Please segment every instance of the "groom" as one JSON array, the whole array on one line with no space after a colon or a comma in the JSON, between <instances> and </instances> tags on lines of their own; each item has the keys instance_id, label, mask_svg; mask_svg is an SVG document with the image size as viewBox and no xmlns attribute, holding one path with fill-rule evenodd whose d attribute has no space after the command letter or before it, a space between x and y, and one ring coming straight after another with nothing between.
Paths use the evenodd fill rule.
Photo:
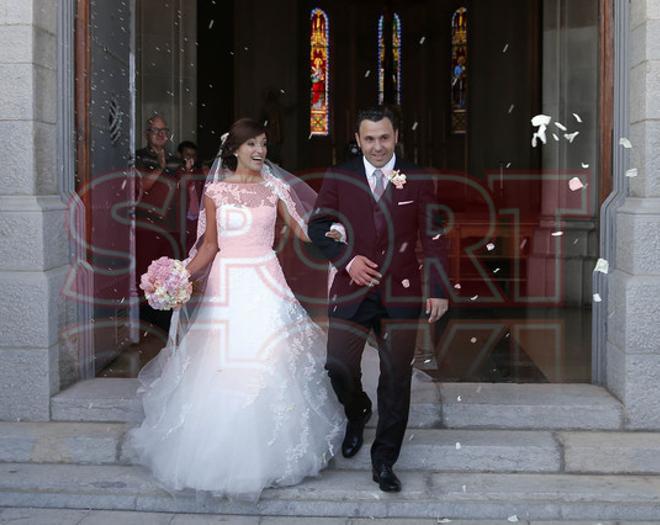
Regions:
<instances>
[{"instance_id":1,"label":"groom","mask_svg":"<svg viewBox=\"0 0 660 525\"><path fill-rule=\"evenodd\" d=\"M308 228L311 240L337 270L330 292L328 347L326 368L337 396L344 407L348 422L341 452L346 457L353 457L362 446L364 428L372 413L372 402L362 389L360 363L365 343L372 328L378 341L380 369L377 397L379 419L371 452L373 478L383 491L396 492L401 490L401 483L392 469L399 455L408 419L412 370L418 319L423 308L430 323L434 323L447 311L448 303L443 277L446 267L446 253L433 182L420 175L416 166L397 157L395 152L398 136L396 117L389 109L381 106L358 113L356 139L363 155L326 173ZM347 243L338 242L326 235L334 222L343 223L347 232ZM421 266L415 254L418 236L421 240L424 260ZM424 272L426 288L423 292L420 268Z\"/></svg>"}]
</instances>

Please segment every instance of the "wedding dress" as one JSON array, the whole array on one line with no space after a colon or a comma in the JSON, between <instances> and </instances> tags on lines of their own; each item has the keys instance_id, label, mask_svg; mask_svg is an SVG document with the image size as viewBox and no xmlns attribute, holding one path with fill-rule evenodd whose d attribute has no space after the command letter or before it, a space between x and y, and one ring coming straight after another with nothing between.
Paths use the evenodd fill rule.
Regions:
<instances>
[{"instance_id":1,"label":"wedding dress","mask_svg":"<svg viewBox=\"0 0 660 525\"><path fill-rule=\"evenodd\" d=\"M156 478L169 488L205 490L233 498L256 500L265 487L297 484L305 477L318 475L339 448L345 426L343 410L336 398L324 367L326 351L326 334L310 319L289 288L273 248L278 196L272 181L266 179L257 183L212 182L204 192L215 202L219 250L211 266L201 302L184 335L175 343L171 342L139 374L145 419L142 425L130 431L129 441L139 462L149 467Z\"/></svg>"}]
</instances>

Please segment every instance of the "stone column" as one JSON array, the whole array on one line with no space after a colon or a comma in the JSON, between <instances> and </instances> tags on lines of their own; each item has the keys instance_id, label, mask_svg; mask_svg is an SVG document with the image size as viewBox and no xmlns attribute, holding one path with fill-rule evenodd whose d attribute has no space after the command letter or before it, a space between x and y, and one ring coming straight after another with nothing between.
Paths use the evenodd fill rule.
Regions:
<instances>
[{"instance_id":1,"label":"stone column","mask_svg":"<svg viewBox=\"0 0 660 525\"><path fill-rule=\"evenodd\" d=\"M630 155L630 168L638 169L638 176L630 179L630 194L616 213L616 270L611 273L609 283L609 316L607 362L607 386L625 405L625 425L632 429L660 429L660 0L633 0L630 4L630 41L629 72L630 126L629 137L633 145ZM615 137L615 147L617 147L619 137Z\"/></svg>"},{"instance_id":2,"label":"stone column","mask_svg":"<svg viewBox=\"0 0 660 525\"><path fill-rule=\"evenodd\" d=\"M57 16L58 2L54 0L0 0L0 99L0 149L3 153L3 183L0 187L0 335L0 420L49 420L50 396L59 390L60 327L66 322L66 310L60 307L60 293L68 268L68 241L65 229L65 204L61 197L56 155L57 73Z\"/></svg>"}]
</instances>

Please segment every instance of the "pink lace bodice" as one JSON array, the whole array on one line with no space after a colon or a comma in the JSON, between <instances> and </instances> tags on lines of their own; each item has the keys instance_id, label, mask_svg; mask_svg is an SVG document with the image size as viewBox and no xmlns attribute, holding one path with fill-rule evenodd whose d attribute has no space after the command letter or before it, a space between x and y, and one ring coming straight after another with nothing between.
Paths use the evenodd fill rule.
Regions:
<instances>
[{"instance_id":1,"label":"pink lace bodice","mask_svg":"<svg viewBox=\"0 0 660 525\"><path fill-rule=\"evenodd\" d=\"M256 183L215 182L207 186L206 193L216 204L216 217L220 255L236 257L262 255L272 251L274 239L274 230L277 217L277 204L278 198L267 181Z\"/></svg>"}]
</instances>

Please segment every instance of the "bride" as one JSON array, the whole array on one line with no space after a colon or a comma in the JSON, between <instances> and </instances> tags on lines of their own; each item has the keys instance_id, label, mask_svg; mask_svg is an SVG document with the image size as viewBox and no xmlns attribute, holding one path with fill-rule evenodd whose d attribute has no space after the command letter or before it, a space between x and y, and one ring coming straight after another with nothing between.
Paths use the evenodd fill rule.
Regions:
<instances>
[{"instance_id":1,"label":"bride","mask_svg":"<svg viewBox=\"0 0 660 525\"><path fill-rule=\"evenodd\" d=\"M314 191L266 160L267 145L264 127L250 119L240 119L230 128L205 188L196 244L185 263L195 283L196 293L188 304L174 313L167 346L139 374L145 417L142 425L130 431L129 439L139 462L147 466L165 486L173 489L194 488L234 498L257 500L265 487L291 485L316 474L327 465L342 441L345 418L325 370L325 333L310 319L289 288L273 248L276 218L281 217L300 240L309 242L304 221L306 203L314 203Z\"/></svg>"}]
</instances>

